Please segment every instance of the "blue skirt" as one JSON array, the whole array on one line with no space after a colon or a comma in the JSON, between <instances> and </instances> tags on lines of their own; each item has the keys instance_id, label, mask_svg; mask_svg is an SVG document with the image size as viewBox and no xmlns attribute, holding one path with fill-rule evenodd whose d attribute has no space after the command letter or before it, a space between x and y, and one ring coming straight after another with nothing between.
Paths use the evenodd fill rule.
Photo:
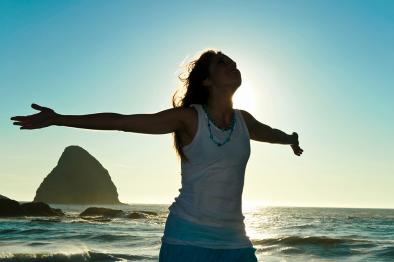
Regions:
<instances>
[{"instance_id":1,"label":"blue skirt","mask_svg":"<svg viewBox=\"0 0 394 262\"><path fill-rule=\"evenodd\" d=\"M164 243L163 242L160 249L159 258L159 262L223 262L258 262L257 258L255 254L256 249L252 247L247 248L231 249L214 249L196 246L188 245L179 245Z\"/></svg>"},{"instance_id":2,"label":"blue skirt","mask_svg":"<svg viewBox=\"0 0 394 262\"><path fill-rule=\"evenodd\" d=\"M215 227L192 223L170 212L167 219L159 255L159 262L230 262L257 262L257 258L255 254L255 249L243 230L238 230L222 229ZM231 247L233 243L235 247Z\"/></svg>"}]
</instances>

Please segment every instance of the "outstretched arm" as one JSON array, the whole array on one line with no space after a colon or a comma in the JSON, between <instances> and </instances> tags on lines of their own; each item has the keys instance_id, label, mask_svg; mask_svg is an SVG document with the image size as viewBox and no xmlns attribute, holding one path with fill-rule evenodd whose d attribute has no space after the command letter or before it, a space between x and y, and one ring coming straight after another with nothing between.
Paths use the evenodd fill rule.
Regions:
<instances>
[{"instance_id":1,"label":"outstretched arm","mask_svg":"<svg viewBox=\"0 0 394 262\"><path fill-rule=\"evenodd\" d=\"M273 128L260 122L253 117L250 113L242 109L241 112L247 125L249 133L251 139L256 141L272 143L285 144L291 145L293 150L296 155L300 155L303 151L299 146L298 135L295 131L290 135L278 129Z\"/></svg>"},{"instance_id":2,"label":"outstretched arm","mask_svg":"<svg viewBox=\"0 0 394 262\"><path fill-rule=\"evenodd\" d=\"M106 130L116 130L120 131L153 134L162 134L174 132L177 130L184 128L184 121L186 112L180 108L174 108L168 109L152 114L136 114L126 115L115 113L99 113L83 115L61 115L49 108L40 106L33 103L32 108L39 110L42 112L28 116L17 116L11 117L11 120L18 121L13 124L16 125L21 125L21 129L36 129L54 125L89 129Z\"/></svg>"}]
</instances>

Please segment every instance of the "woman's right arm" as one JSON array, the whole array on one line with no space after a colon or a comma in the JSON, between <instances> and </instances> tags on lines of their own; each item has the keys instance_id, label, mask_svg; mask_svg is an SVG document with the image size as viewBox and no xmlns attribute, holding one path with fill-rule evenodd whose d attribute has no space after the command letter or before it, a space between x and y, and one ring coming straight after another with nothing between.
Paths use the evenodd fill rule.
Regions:
<instances>
[{"instance_id":1,"label":"woman's right arm","mask_svg":"<svg viewBox=\"0 0 394 262\"><path fill-rule=\"evenodd\" d=\"M177 108L170 108L157 113L149 114L133 114L127 115L115 113L100 113L81 115L58 115L54 120L54 125L89 129L106 130L115 130L127 132L131 132L151 134L161 134L170 133L183 128L182 114L182 110Z\"/></svg>"},{"instance_id":2,"label":"woman's right arm","mask_svg":"<svg viewBox=\"0 0 394 262\"><path fill-rule=\"evenodd\" d=\"M127 132L131 132L151 134L162 134L174 132L185 128L185 121L188 116L188 112L183 108L172 108L151 114L134 114L126 115L115 113L100 113L81 115L62 115L55 112L52 109L40 106L36 104L32 104L32 107L41 111L40 113L28 116L16 116L11 118L11 120L18 121L15 125L22 125L21 129L34 129L46 127L52 125L90 129L103 130L115 130Z\"/></svg>"},{"instance_id":3,"label":"woman's right arm","mask_svg":"<svg viewBox=\"0 0 394 262\"><path fill-rule=\"evenodd\" d=\"M188 111L183 108L170 108L156 113L150 114L139 114L123 115L119 115L114 122L117 130L127 132L131 132L151 134L163 134L170 133L174 132L178 130L184 130L186 127L186 121L190 116Z\"/></svg>"}]
</instances>

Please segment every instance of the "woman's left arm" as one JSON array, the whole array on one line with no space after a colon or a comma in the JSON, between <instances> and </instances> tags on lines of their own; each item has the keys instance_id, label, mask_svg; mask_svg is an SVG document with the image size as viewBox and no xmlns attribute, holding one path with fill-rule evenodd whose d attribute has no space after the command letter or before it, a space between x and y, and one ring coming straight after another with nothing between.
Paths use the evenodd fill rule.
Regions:
<instances>
[{"instance_id":1,"label":"woman's left arm","mask_svg":"<svg viewBox=\"0 0 394 262\"><path fill-rule=\"evenodd\" d=\"M253 117L250 113L244 110L241 110L243 116L249 131L250 139L257 141L264 142L282 144L286 144L291 145L293 150L296 155L300 155L303 151L299 146L298 135L295 131L290 135L278 129L273 128L260 122Z\"/></svg>"}]
</instances>

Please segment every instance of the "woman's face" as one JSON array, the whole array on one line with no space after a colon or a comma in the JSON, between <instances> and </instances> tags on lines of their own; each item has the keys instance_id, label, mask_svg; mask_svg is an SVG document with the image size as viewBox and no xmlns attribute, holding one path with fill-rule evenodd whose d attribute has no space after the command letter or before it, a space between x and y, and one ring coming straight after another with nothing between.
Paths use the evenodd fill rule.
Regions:
<instances>
[{"instance_id":1,"label":"woman's face","mask_svg":"<svg viewBox=\"0 0 394 262\"><path fill-rule=\"evenodd\" d=\"M237 68L237 64L229 57L222 53L218 53L218 54L214 56L211 62L209 70L210 70L210 74L211 84L219 88L229 88L233 89L233 93L240 86L242 81L240 72Z\"/></svg>"}]
</instances>

